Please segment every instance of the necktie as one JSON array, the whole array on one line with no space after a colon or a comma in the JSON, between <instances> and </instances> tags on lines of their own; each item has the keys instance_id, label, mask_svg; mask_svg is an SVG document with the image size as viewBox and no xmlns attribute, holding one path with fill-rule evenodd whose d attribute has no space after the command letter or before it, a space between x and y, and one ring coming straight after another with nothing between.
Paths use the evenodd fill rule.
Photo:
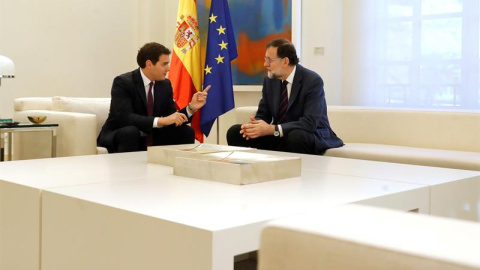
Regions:
<instances>
[{"instance_id":1,"label":"necktie","mask_svg":"<svg viewBox=\"0 0 480 270\"><path fill-rule=\"evenodd\" d=\"M152 80L149 84L149 88L147 100L147 115L149 116L153 116L153 111L154 105L152 89L153 87L153 82ZM152 133L148 133L150 134L147 134L146 142L146 146L152 146L153 142L153 137Z\"/></svg>"},{"instance_id":2,"label":"necktie","mask_svg":"<svg viewBox=\"0 0 480 270\"><path fill-rule=\"evenodd\" d=\"M286 121L286 117L288 105L288 99L287 88L288 80L287 82L286 80L282 82L282 85L280 97L279 111L278 116L278 123L285 123Z\"/></svg>"},{"instance_id":3,"label":"necktie","mask_svg":"<svg viewBox=\"0 0 480 270\"><path fill-rule=\"evenodd\" d=\"M149 116L153 116L153 102L154 104L153 97L152 89L153 87L153 81L149 83L149 88L147 102L147 115Z\"/></svg>"}]
</instances>

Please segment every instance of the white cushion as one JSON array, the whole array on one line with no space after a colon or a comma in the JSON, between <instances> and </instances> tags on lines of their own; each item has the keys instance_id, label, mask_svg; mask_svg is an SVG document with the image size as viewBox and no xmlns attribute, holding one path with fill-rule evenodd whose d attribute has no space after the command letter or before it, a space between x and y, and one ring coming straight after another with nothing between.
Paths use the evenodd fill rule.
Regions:
<instances>
[{"instance_id":1,"label":"white cushion","mask_svg":"<svg viewBox=\"0 0 480 270\"><path fill-rule=\"evenodd\" d=\"M480 224L456 220L354 205L348 205L280 219L270 222L262 232L259 253L259 270L273 270L300 269L304 270L323 269L334 269L338 270L349 269L422 269L437 270L480 269L480 258L478 248L480 240Z\"/></svg>"},{"instance_id":2,"label":"white cushion","mask_svg":"<svg viewBox=\"0 0 480 270\"><path fill-rule=\"evenodd\" d=\"M236 119L236 124L243 124L249 122L251 116L255 116L258 107L256 106L246 106L244 107L239 107L235 109Z\"/></svg>"},{"instance_id":3,"label":"white cushion","mask_svg":"<svg viewBox=\"0 0 480 270\"><path fill-rule=\"evenodd\" d=\"M480 152L473 152L433 149L412 147L378 144L352 143L345 143L347 144L340 148L328 149L324 156L341 157L368 160L380 161L419 165L460 169L480 171Z\"/></svg>"},{"instance_id":4,"label":"white cushion","mask_svg":"<svg viewBox=\"0 0 480 270\"><path fill-rule=\"evenodd\" d=\"M52 108L52 99L49 97L28 97L24 98L16 98L14 101L14 109L15 111L36 110L51 110Z\"/></svg>"},{"instance_id":5,"label":"white cushion","mask_svg":"<svg viewBox=\"0 0 480 270\"><path fill-rule=\"evenodd\" d=\"M52 109L55 111L86 113L87 113L96 115L97 129L97 136L100 131L108 116L110 107L110 98L89 98L69 97L53 96Z\"/></svg>"},{"instance_id":6,"label":"white cushion","mask_svg":"<svg viewBox=\"0 0 480 270\"><path fill-rule=\"evenodd\" d=\"M480 152L480 111L454 110L444 111L446 110L395 108L359 107L351 106L328 106L328 115L331 126L337 135L346 143L367 143L393 145L437 149L476 152Z\"/></svg>"}]
</instances>

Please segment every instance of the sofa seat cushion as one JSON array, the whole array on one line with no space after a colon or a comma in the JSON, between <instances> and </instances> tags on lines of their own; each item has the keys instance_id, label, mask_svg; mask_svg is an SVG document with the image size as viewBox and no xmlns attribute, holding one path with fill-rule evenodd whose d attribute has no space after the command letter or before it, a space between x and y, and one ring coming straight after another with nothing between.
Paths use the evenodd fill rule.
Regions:
<instances>
[{"instance_id":1,"label":"sofa seat cushion","mask_svg":"<svg viewBox=\"0 0 480 270\"><path fill-rule=\"evenodd\" d=\"M92 114L96 115L96 130L98 135L103 125L108 117L109 112L110 108L110 98L91 98L71 97L67 97L55 96L52 100L52 110L56 111L69 112L85 113Z\"/></svg>"},{"instance_id":2,"label":"sofa seat cushion","mask_svg":"<svg viewBox=\"0 0 480 270\"><path fill-rule=\"evenodd\" d=\"M471 152L448 150L431 149L380 144L350 143L346 143L343 147L327 150L324 156L340 157L358 159L389 162L430 166L451 168L480 171L480 152Z\"/></svg>"}]
</instances>

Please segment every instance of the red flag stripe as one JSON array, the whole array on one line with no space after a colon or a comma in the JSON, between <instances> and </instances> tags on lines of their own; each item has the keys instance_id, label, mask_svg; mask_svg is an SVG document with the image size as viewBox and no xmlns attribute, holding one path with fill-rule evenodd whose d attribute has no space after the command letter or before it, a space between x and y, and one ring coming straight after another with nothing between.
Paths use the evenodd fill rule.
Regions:
<instances>
[{"instance_id":1,"label":"red flag stripe","mask_svg":"<svg viewBox=\"0 0 480 270\"><path fill-rule=\"evenodd\" d=\"M193 83L192 79L190 75L183 64L183 63L178 57L173 50L171 62L171 66L175 66L176 68L170 70L169 79L171 80L174 91L173 97L174 97L176 105L177 105L177 109L181 109L187 106L190 101L193 94L197 92ZM181 85L182 89L178 89Z\"/></svg>"},{"instance_id":2,"label":"red flag stripe","mask_svg":"<svg viewBox=\"0 0 480 270\"><path fill-rule=\"evenodd\" d=\"M173 94L175 101L177 109L179 110L186 107L191 100L191 98L195 92L197 92L194 85L190 75L183 64L173 50L172 57L172 65L176 65L176 69L170 71L169 78L171 81L173 89L176 89ZM191 125L195 132L195 139L200 142L203 143L204 136L200 128L200 123L201 109L193 115ZM181 85L182 89L178 89ZM188 95L184 94L188 92Z\"/></svg>"}]
</instances>

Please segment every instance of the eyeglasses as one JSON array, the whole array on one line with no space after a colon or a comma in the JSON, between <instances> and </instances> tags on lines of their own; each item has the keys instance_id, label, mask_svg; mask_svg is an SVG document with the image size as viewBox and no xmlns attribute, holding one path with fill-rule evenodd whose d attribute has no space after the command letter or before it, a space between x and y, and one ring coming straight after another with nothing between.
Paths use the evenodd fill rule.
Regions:
<instances>
[{"instance_id":1,"label":"eyeglasses","mask_svg":"<svg viewBox=\"0 0 480 270\"><path fill-rule=\"evenodd\" d=\"M280 59L284 59L279 57L275 58L264 57L264 61L268 62L269 63L270 63L274 61Z\"/></svg>"}]
</instances>

